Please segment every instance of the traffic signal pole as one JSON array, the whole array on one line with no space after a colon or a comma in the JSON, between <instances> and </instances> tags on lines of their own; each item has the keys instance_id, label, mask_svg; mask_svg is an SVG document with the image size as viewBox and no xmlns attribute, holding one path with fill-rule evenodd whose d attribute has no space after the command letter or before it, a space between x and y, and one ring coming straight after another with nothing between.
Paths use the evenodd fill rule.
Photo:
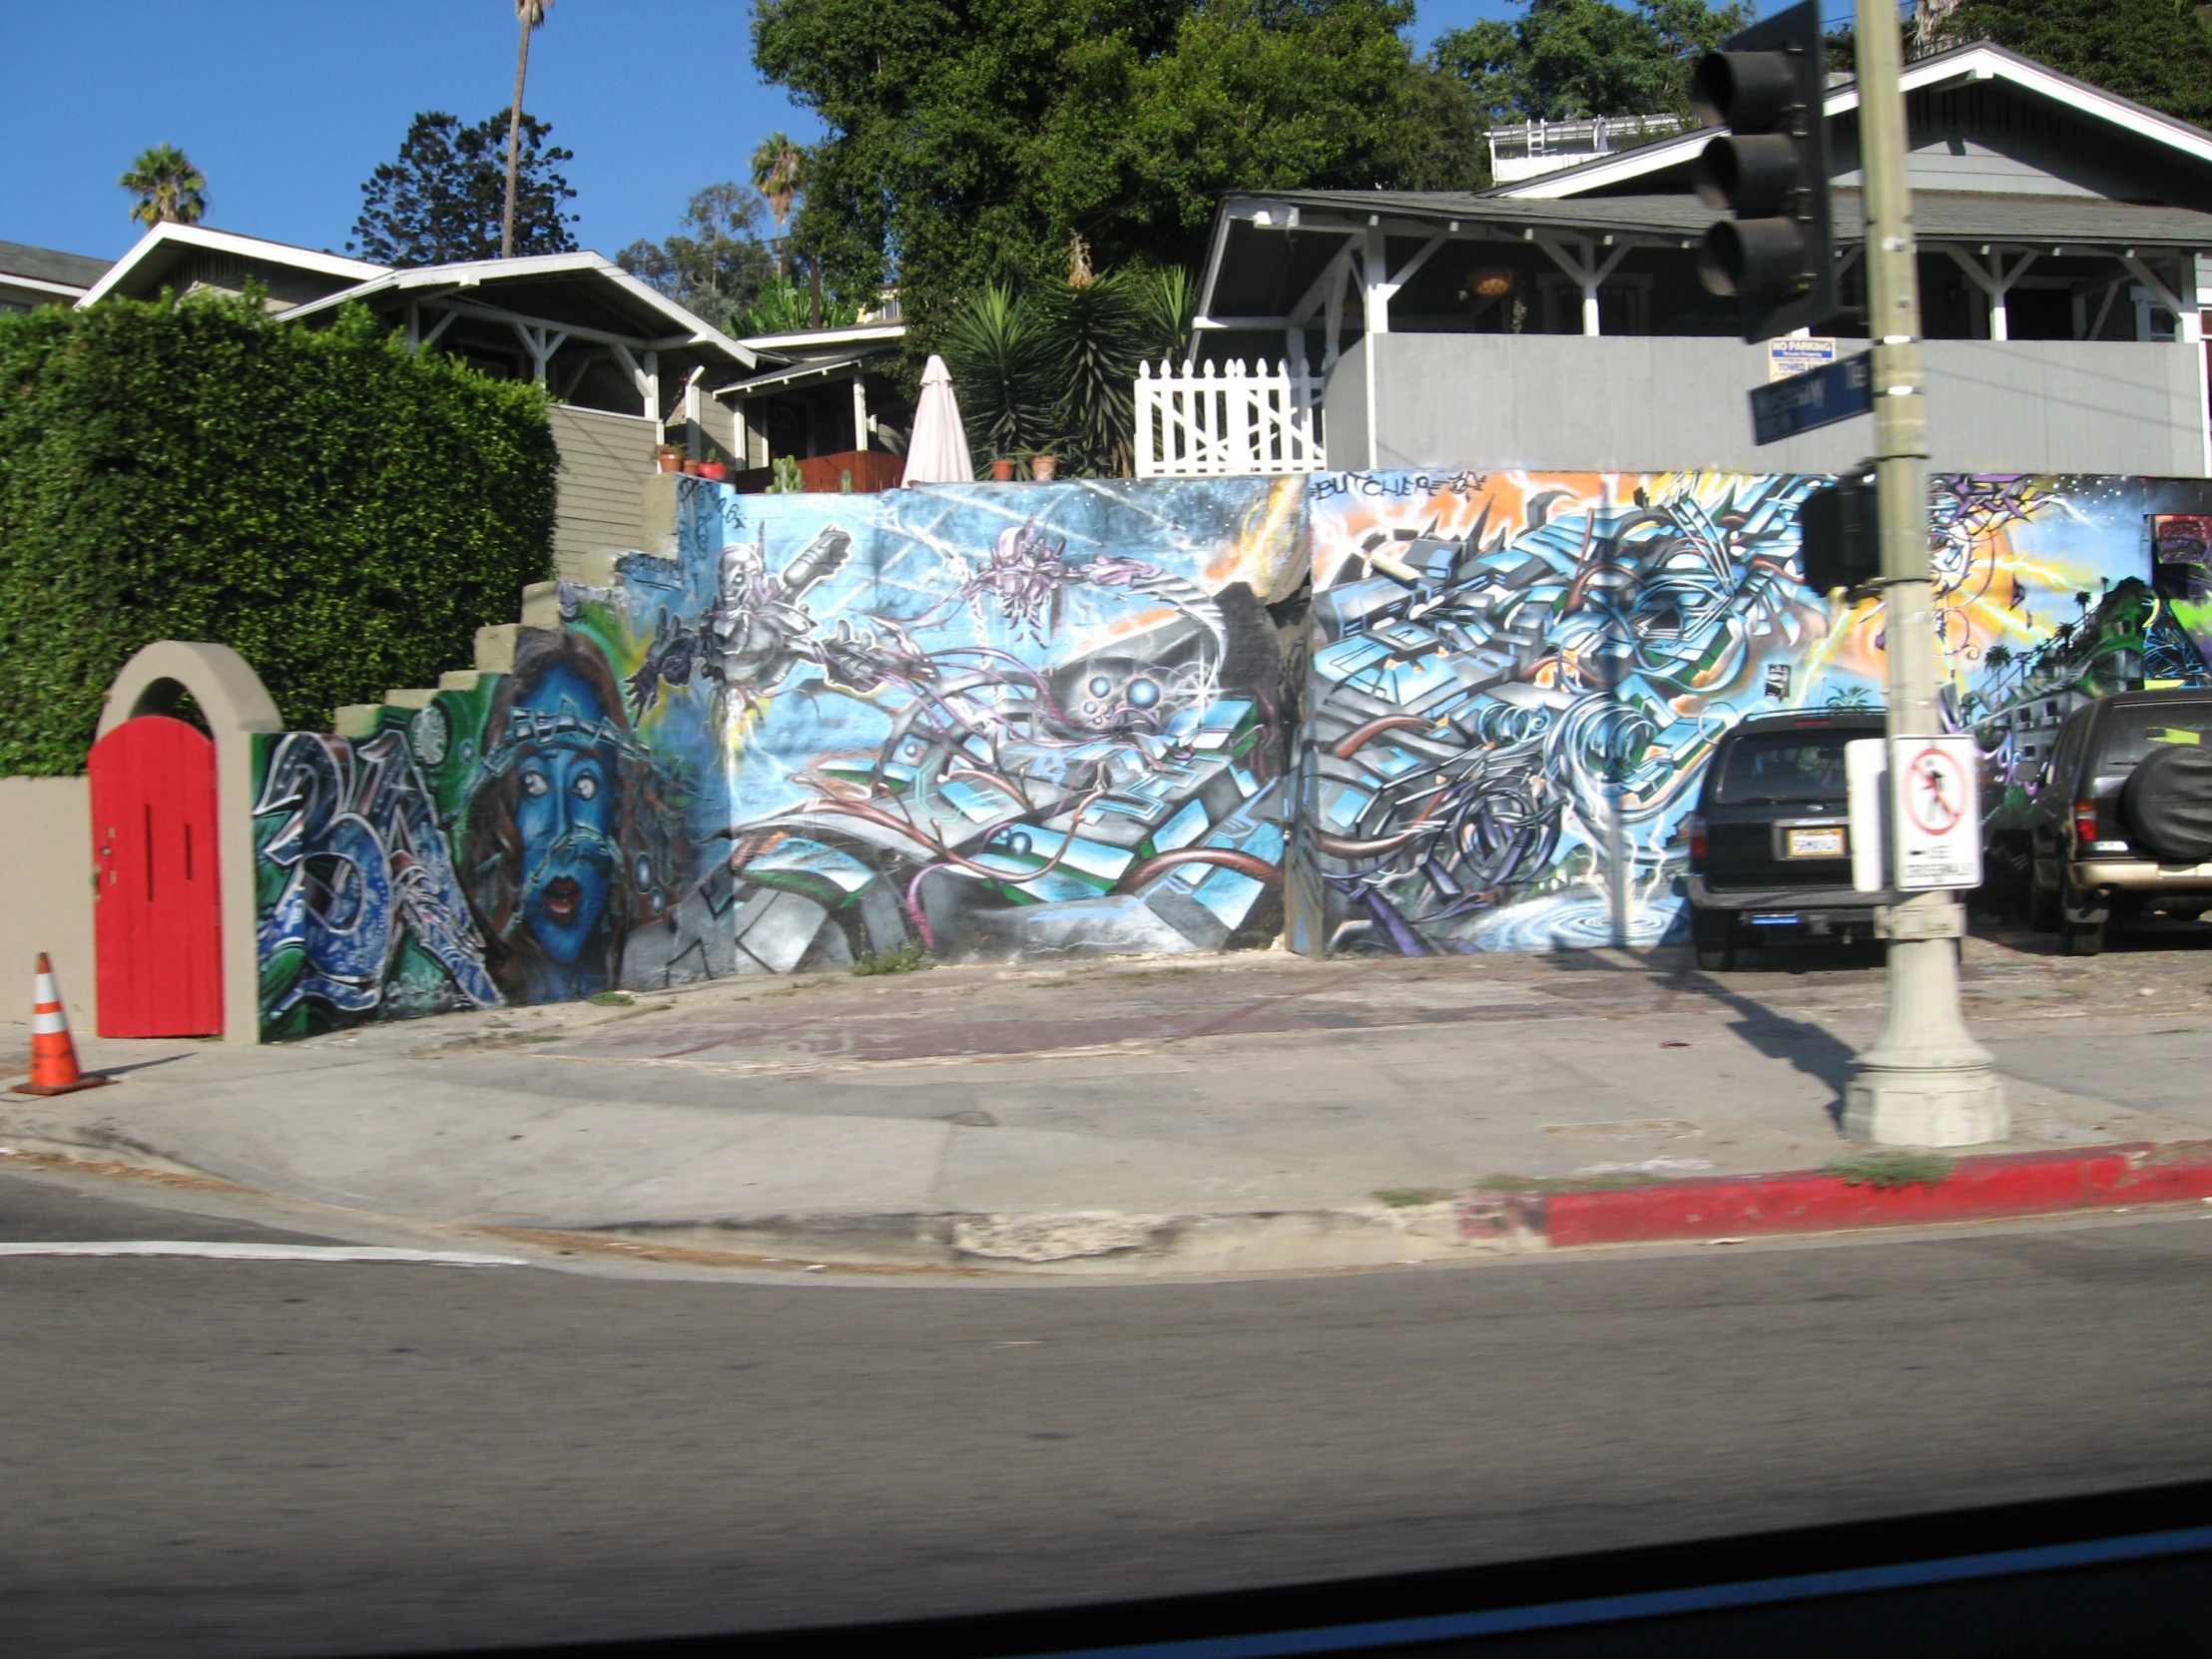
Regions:
<instances>
[{"instance_id":1,"label":"traffic signal pole","mask_svg":"<svg viewBox=\"0 0 2212 1659\"><path fill-rule=\"evenodd\" d=\"M1856 41L1860 139L1866 221L1864 251L1872 356L1877 508L1886 617L1887 731L1892 738L1934 736L1941 732L1926 486L1928 446L1915 238L1907 170L1906 111L1901 85L1900 21L1894 0L1856 0ZM1854 1139L1897 1145L1959 1146L2005 1139L2009 1117L1991 1057L1965 1030L1958 1002L1957 955L1965 931L1963 908L1947 889L1911 893L1882 913L1889 965L1888 1018L1879 1040L1859 1057L1846 1097L1844 1129Z\"/></svg>"}]
</instances>

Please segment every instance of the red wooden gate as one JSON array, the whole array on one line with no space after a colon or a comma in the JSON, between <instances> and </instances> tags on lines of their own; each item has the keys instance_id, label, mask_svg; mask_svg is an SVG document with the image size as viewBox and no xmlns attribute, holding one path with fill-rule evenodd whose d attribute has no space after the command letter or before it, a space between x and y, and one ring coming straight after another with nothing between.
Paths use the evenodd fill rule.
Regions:
<instances>
[{"instance_id":1,"label":"red wooden gate","mask_svg":"<svg viewBox=\"0 0 2212 1659\"><path fill-rule=\"evenodd\" d=\"M166 716L143 716L126 721L93 746L88 763L98 887L95 915L99 1034L107 1038L220 1034L224 1025L215 744L194 726Z\"/></svg>"}]
</instances>

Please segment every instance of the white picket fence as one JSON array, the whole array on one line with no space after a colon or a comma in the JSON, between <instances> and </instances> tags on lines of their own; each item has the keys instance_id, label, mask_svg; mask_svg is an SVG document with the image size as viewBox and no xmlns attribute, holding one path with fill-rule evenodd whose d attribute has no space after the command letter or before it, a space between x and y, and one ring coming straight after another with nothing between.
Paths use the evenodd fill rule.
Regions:
<instances>
[{"instance_id":1,"label":"white picket fence","mask_svg":"<svg viewBox=\"0 0 2212 1659\"><path fill-rule=\"evenodd\" d=\"M1135 391L1135 467L1137 477L1226 476L1315 472L1326 469L1320 402L1323 379L1285 361L1272 370L1264 359L1250 372L1241 359L1224 367L1210 360L1201 367L1186 360L1178 372L1170 362L1141 364Z\"/></svg>"}]
</instances>

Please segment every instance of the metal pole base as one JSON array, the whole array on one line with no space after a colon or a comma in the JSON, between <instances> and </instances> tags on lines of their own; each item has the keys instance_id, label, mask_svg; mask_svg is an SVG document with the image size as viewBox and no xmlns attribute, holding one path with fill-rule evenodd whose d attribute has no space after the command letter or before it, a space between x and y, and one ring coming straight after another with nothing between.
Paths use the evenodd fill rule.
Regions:
<instances>
[{"instance_id":1,"label":"metal pole base","mask_svg":"<svg viewBox=\"0 0 2212 1659\"><path fill-rule=\"evenodd\" d=\"M1952 1147L2000 1142L2009 1136L2009 1116L1991 1057L1967 1032L1958 1014L1956 938L1963 930L1963 914L1946 898L1930 894L1890 912L1890 1005L1887 1026L1874 1046L1858 1057L1856 1074L1846 1093L1844 1128L1850 1138L1886 1145Z\"/></svg>"},{"instance_id":2,"label":"metal pole base","mask_svg":"<svg viewBox=\"0 0 2212 1659\"><path fill-rule=\"evenodd\" d=\"M1843 1127L1850 1139L1884 1145L1927 1147L1962 1147L2002 1141L2009 1136L2009 1116L2000 1080L1986 1066L1950 1071L1925 1070L1891 1071L1863 1064L1847 1090Z\"/></svg>"}]
</instances>

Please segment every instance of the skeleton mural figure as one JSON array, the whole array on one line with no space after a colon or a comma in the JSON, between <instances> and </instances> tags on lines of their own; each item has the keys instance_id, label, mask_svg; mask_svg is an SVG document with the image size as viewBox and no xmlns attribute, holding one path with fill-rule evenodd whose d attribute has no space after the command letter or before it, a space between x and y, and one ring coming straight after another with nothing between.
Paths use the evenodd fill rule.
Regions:
<instances>
[{"instance_id":1,"label":"skeleton mural figure","mask_svg":"<svg viewBox=\"0 0 2212 1659\"><path fill-rule=\"evenodd\" d=\"M851 536L836 525L827 527L775 577L768 572L765 523L756 543L733 542L721 550L713 605L695 627L681 627L662 610L652 650L628 683L631 714L639 719L658 702L661 687L688 685L696 669L714 689L719 716L733 694L756 714L801 662L824 662L816 621L803 602L808 592L835 575L848 558Z\"/></svg>"}]
</instances>

